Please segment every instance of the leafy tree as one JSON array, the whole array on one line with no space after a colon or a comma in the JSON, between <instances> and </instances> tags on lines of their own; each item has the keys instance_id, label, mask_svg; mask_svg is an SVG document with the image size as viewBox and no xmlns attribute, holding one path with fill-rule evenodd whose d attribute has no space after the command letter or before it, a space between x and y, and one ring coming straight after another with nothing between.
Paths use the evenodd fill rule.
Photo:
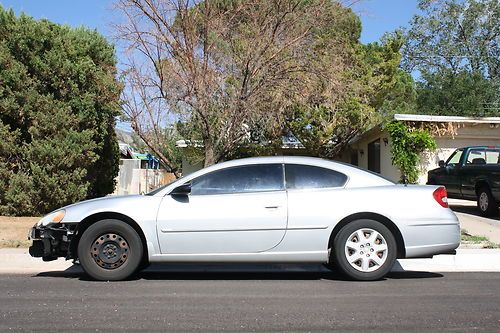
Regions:
<instances>
[{"instance_id":1,"label":"leafy tree","mask_svg":"<svg viewBox=\"0 0 500 333\"><path fill-rule=\"evenodd\" d=\"M294 106L288 115L287 126L307 148L309 154L320 157L333 158L339 155L353 137L378 122L383 118L388 118L397 112L406 113L413 111L416 96L413 81L410 75L399 68L401 59L400 48L402 44L401 34L394 34L385 36L381 43L372 43L364 45L359 42L359 36L360 30L358 29L349 46L351 50L351 61L341 73L345 79L343 85L348 88L344 91L332 90L322 94L326 97L317 103L315 98L311 98L309 103ZM321 90L315 90L312 95L317 94ZM329 80L336 80L333 75Z\"/></svg>"},{"instance_id":2,"label":"leafy tree","mask_svg":"<svg viewBox=\"0 0 500 333\"><path fill-rule=\"evenodd\" d=\"M365 119L364 113L372 110L365 107L365 95L358 86L364 84L352 78L348 71L358 59L355 48L359 47L360 21L353 12L336 1L326 0L249 1L245 0L166 1L143 1L119 0L116 5L124 14L126 21L118 27L118 33L127 44L132 54L127 72L127 85L125 98L126 112L140 135L165 163L173 167L172 154L161 128L168 123L180 121L184 126L190 140L202 142L205 166L230 157L242 146L277 140L286 128L283 122L291 110L297 110L296 105L305 109L326 106L330 110L337 109L342 103L345 115L341 122L347 124L352 119L350 112L358 113L353 118Z\"/></svg>"},{"instance_id":3,"label":"leafy tree","mask_svg":"<svg viewBox=\"0 0 500 333\"><path fill-rule=\"evenodd\" d=\"M423 114L448 115L453 116L459 115L470 116L496 116L500 115L500 111L498 103L498 85L487 79L477 72L470 73L465 70L455 73L449 70L443 70L439 72L425 75L425 79L417 83L417 102L419 112Z\"/></svg>"},{"instance_id":4,"label":"leafy tree","mask_svg":"<svg viewBox=\"0 0 500 333\"><path fill-rule=\"evenodd\" d=\"M118 148L114 130L115 117L119 114L119 101L120 87L115 78L115 59L113 47L99 33L83 28L74 29L44 20L37 21L23 14L16 18L12 10L6 11L0 7L0 213L21 215L42 214L61 206L87 198L105 195L113 191L118 168Z\"/></svg>"},{"instance_id":5,"label":"leafy tree","mask_svg":"<svg viewBox=\"0 0 500 333\"><path fill-rule=\"evenodd\" d=\"M498 92L500 81L500 58L498 42L500 35L500 29L498 23L500 19L500 3L496 0L419 0L419 7L423 13L414 17L406 34L406 42L403 48L404 66L407 70L419 73L418 92L418 111L422 113L435 114L486 116L500 114Z\"/></svg>"}]
</instances>

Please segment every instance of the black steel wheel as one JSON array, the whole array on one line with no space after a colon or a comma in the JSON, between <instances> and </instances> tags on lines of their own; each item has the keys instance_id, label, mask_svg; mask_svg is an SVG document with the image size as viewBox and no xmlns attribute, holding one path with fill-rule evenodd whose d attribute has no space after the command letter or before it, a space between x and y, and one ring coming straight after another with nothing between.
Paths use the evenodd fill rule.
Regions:
<instances>
[{"instance_id":1,"label":"black steel wheel","mask_svg":"<svg viewBox=\"0 0 500 333\"><path fill-rule=\"evenodd\" d=\"M81 265L86 273L94 279L107 281L118 280L122 280L127 278L137 271L142 260L143 254L143 248L141 240L136 231L129 225L122 221L111 219L99 221L92 225L85 231L80 240L78 246L78 255Z\"/></svg>"}]
</instances>

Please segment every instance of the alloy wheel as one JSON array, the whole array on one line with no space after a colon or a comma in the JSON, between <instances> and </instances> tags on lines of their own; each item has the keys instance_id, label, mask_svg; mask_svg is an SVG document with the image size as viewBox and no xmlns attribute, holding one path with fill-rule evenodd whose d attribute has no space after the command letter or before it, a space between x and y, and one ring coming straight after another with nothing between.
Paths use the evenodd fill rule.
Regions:
<instances>
[{"instance_id":1,"label":"alloy wheel","mask_svg":"<svg viewBox=\"0 0 500 333\"><path fill-rule=\"evenodd\" d=\"M363 272L372 272L377 270L386 262L388 255L388 247L385 238L378 232L372 229L366 228L355 230L350 236L349 236L345 245L345 255L350 265L357 270Z\"/></svg>"},{"instance_id":2,"label":"alloy wheel","mask_svg":"<svg viewBox=\"0 0 500 333\"><path fill-rule=\"evenodd\" d=\"M479 204L480 208L482 211L486 211L488 210L489 202L488 194L487 193L483 191L484 192L481 192L479 199Z\"/></svg>"}]
</instances>

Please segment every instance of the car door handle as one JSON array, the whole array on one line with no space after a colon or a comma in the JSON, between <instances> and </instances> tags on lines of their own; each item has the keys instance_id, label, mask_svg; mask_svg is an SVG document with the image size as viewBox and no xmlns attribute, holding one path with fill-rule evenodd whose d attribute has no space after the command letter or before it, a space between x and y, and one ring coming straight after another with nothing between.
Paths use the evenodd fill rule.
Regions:
<instances>
[{"instance_id":1,"label":"car door handle","mask_svg":"<svg viewBox=\"0 0 500 333\"><path fill-rule=\"evenodd\" d=\"M265 206L266 209L275 209L279 208L279 206Z\"/></svg>"}]
</instances>

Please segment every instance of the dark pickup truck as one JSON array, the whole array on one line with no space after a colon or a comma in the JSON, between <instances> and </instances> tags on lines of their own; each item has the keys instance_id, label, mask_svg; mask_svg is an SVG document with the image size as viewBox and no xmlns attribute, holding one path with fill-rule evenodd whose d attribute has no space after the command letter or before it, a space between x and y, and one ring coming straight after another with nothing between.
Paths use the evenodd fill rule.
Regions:
<instances>
[{"instance_id":1,"label":"dark pickup truck","mask_svg":"<svg viewBox=\"0 0 500 333\"><path fill-rule=\"evenodd\" d=\"M439 161L439 168L429 171L427 184L432 185L445 185L448 192L448 197L453 198L471 200L477 200L477 204L482 216L492 216L497 214L500 201L500 146L474 146L457 149L446 161Z\"/></svg>"}]
</instances>

